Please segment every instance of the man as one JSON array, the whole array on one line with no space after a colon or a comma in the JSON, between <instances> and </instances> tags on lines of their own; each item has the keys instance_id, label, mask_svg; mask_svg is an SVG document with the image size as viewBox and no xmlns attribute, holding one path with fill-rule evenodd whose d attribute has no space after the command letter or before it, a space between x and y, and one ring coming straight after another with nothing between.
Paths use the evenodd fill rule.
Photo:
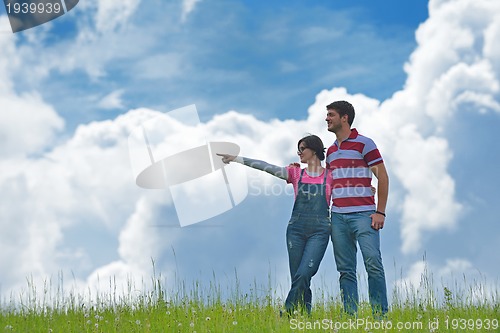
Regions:
<instances>
[{"instance_id":1,"label":"man","mask_svg":"<svg viewBox=\"0 0 500 333\"><path fill-rule=\"evenodd\" d=\"M356 266L357 242L361 251L368 276L369 298L373 313L377 317L383 316L388 310L386 284L380 249L380 231L384 226L389 180L382 158L375 144L370 138L360 135L355 128L351 128L355 115L355 111L352 105L345 101L338 101L328 104L326 120L328 127L328 131L335 133L337 139L327 152L326 164L333 174L333 199L331 211L332 227L332 241L337 269L340 274L339 282L345 311L353 315L357 314L358 296ZM370 187L372 173L378 178L377 199L377 205Z\"/></svg>"}]
</instances>

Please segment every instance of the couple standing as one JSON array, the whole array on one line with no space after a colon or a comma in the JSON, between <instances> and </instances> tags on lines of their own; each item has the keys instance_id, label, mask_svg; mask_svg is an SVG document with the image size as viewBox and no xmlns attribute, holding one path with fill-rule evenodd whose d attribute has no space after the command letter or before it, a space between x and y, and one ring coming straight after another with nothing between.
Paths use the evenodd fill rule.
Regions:
<instances>
[{"instance_id":1,"label":"couple standing","mask_svg":"<svg viewBox=\"0 0 500 333\"><path fill-rule=\"evenodd\" d=\"M370 139L359 134L355 128L351 128L355 114L353 106L345 101L337 101L328 105L326 119L329 131L335 133L337 139L332 146L328 148L326 156L326 169L320 164L325 158L325 149L320 138L314 135L306 136L298 141L298 153L301 162L308 165L303 169L295 165L280 167L265 162L244 157L221 154L223 163L237 162L269 173L294 185L295 200L291 218L288 225L286 236L292 285L285 302L286 310L290 313L297 309L305 308L307 312L311 312L312 293L310 287L312 277L316 274L331 236L337 269L340 274L339 282L345 312L356 315L359 302L356 271L357 261L357 243L361 251L368 276L369 298L374 316L383 316L388 310L385 276L380 249L380 238L379 231L383 228L385 220L385 211L388 194L388 176L381 156L374 142ZM371 187L371 177L372 173L378 178L377 205Z\"/></svg>"}]
</instances>

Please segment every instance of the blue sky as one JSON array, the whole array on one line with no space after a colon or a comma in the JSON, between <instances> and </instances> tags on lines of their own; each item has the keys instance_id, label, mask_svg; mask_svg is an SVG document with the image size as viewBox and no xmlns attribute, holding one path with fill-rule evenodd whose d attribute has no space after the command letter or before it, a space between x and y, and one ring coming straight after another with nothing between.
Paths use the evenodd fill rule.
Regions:
<instances>
[{"instance_id":1,"label":"blue sky","mask_svg":"<svg viewBox=\"0 0 500 333\"><path fill-rule=\"evenodd\" d=\"M87 0L56 21L14 35L4 12L0 10L0 135L5 143L0 150L0 190L4 199L0 209L1 241L6 251L0 257L0 284L1 298L23 289L26 275L41 279L65 272L80 291L112 275L122 280L151 275L151 258L169 283L175 278L208 283L215 274L221 283L232 284L235 270L243 288L250 288L254 280L266 285L270 273L281 297L289 284L284 236L293 201L283 182L248 169L249 196L235 208L195 226L180 228L169 190L145 190L136 186L128 154L127 137L144 119L195 103L201 122L201 134L211 139L238 143L243 155L285 165L296 160L295 143L305 133L318 133L328 146L334 140L324 124L324 106L337 98L352 101L358 113L354 126L378 143L392 179L387 225L382 234L382 247L390 291L395 285L418 285L423 270L422 257L433 272L438 285L463 274L473 279L484 279L488 290L498 288L499 264L496 246L500 240L500 225L496 215L499 154L492 138L500 122L500 49L494 41L500 38L500 7L491 1L453 0L413 1L275 1L268 3L252 1L130 1ZM330 245L315 282L337 296L336 274ZM187 136L182 144L188 146L195 138Z\"/></svg>"},{"instance_id":2,"label":"blue sky","mask_svg":"<svg viewBox=\"0 0 500 333\"><path fill-rule=\"evenodd\" d=\"M412 0L407 7L393 1L383 6L361 2L350 4L346 2L315 2L313 6L300 1L267 4L251 2L200 2L184 21L179 16L181 2L157 2L148 7L143 5L128 19L126 27L120 27L109 34L114 41L116 50L112 61L104 54L109 47L104 41L87 41L89 48L96 48L96 53L83 60L81 66L92 66L87 72L72 71L62 73L55 67L39 84L50 102L64 110L71 109L64 114L70 129L78 123L115 116L122 110L111 110L107 113L96 111L92 101L82 100L81 107L72 106L75 96L61 96L60 90L74 89L101 96L107 92L122 90L123 105L129 107L153 107L168 110L192 103L197 104L203 117L233 109L258 115L263 118L276 117L284 119L289 112L298 117L311 104L313 96L321 89L332 86L344 86L355 92L364 92L373 97L383 99L402 87L405 79L403 65L415 45L414 30L427 16L426 2ZM53 28L44 37L39 47L56 46L49 54L56 58L55 53L84 58L89 50L67 50L78 33L76 29L77 21L66 18L53 22ZM96 19L83 8L72 15L88 15L88 20ZM131 49L126 44L131 40L140 39L138 47ZM89 78L88 71L94 70L105 76L95 75ZM286 99L276 98L275 93L286 95ZM41 65L37 58L32 60L34 66ZM158 86L164 87L161 94L157 93ZM76 99L86 95L76 93ZM30 78L26 85L34 84ZM164 19L162 26L156 23Z\"/></svg>"}]
</instances>

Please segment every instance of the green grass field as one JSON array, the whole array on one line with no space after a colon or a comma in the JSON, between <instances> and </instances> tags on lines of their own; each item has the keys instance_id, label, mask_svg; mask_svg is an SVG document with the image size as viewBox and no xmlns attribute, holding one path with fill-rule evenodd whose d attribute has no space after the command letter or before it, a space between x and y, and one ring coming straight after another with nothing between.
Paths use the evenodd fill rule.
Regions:
<instances>
[{"instance_id":1,"label":"green grass field","mask_svg":"<svg viewBox=\"0 0 500 333\"><path fill-rule=\"evenodd\" d=\"M291 318L281 317L282 301L272 287L254 288L248 293L241 292L237 283L230 287L214 284L204 287L197 282L188 288L183 282L177 283L175 290L165 291L160 278L152 278L149 288L139 292L130 283L129 292L118 294L111 280L110 292L97 295L64 294L61 284L53 289L50 283L40 292L28 281L29 292L21 297L12 297L2 301L0 315L0 332L195 332L401 332L500 332L500 306L498 289L477 295L482 285L456 287L454 291L448 287L434 288L429 278L423 277L418 289L407 287L393 289L390 311L384 320L374 320L368 303L362 302L357 318L344 315L339 297L325 294L325 290L315 290L313 314L309 316L297 313Z\"/></svg>"}]
</instances>

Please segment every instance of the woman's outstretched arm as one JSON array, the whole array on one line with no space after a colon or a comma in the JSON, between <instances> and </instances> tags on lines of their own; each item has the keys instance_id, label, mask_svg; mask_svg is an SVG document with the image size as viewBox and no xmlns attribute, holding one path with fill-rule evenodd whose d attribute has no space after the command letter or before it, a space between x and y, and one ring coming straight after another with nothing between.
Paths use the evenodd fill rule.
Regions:
<instances>
[{"instance_id":1,"label":"woman's outstretched arm","mask_svg":"<svg viewBox=\"0 0 500 333\"><path fill-rule=\"evenodd\" d=\"M221 154L217 153L217 155L222 157L222 161L227 164L231 162L237 162L253 168L259 170L264 171L284 180L288 180L288 172L286 167L282 167L271 164L264 161L252 159L250 158L225 154Z\"/></svg>"}]
</instances>

